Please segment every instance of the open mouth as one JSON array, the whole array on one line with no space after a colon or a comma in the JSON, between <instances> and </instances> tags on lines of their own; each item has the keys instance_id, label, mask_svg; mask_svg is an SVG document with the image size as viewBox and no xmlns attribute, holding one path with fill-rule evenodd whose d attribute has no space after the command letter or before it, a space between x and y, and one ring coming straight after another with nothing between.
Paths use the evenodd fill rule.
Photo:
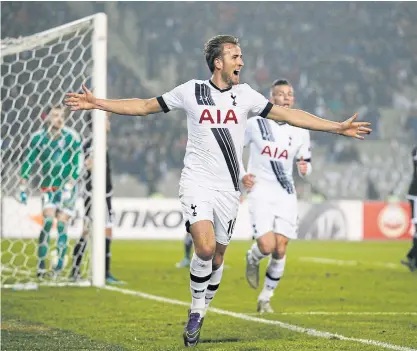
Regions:
<instances>
[{"instance_id":1,"label":"open mouth","mask_svg":"<svg viewBox=\"0 0 417 351\"><path fill-rule=\"evenodd\" d=\"M283 104L282 106L286 108L289 108L291 106L288 104Z\"/></svg>"},{"instance_id":2,"label":"open mouth","mask_svg":"<svg viewBox=\"0 0 417 351\"><path fill-rule=\"evenodd\" d=\"M234 70L233 73L235 76L239 76L240 72L240 70Z\"/></svg>"}]
</instances>

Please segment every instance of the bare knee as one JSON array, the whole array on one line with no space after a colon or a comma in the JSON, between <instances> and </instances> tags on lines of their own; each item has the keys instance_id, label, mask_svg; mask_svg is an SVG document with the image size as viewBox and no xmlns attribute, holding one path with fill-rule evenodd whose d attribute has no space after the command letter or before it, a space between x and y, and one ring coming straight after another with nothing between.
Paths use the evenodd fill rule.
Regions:
<instances>
[{"instance_id":1,"label":"bare knee","mask_svg":"<svg viewBox=\"0 0 417 351\"><path fill-rule=\"evenodd\" d=\"M195 222L190 228L190 229L194 244L194 251L197 256L201 259L205 261L212 260L214 256L216 249L215 235L211 221L204 221Z\"/></svg>"},{"instance_id":2,"label":"bare knee","mask_svg":"<svg viewBox=\"0 0 417 351\"><path fill-rule=\"evenodd\" d=\"M43 214L44 218L48 218L49 217L54 218L56 214L56 209L54 208L47 208L43 210Z\"/></svg>"},{"instance_id":3,"label":"bare knee","mask_svg":"<svg viewBox=\"0 0 417 351\"><path fill-rule=\"evenodd\" d=\"M215 250L214 247L215 246L205 245L201 245L199 246L195 246L194 250L196 255L201 259L205 261L208 261L213 259Z\"/></svg>"},{"instance_id":4,"label":"bare knee","mask_svg":"<svg viewBox=\"0 0 417 351\"><path fill-rule=\"evenodd\" d=\"M275 235L271 232L268 232L262 236L257 239L257 241L258 247L262 254L267 255L271 254L274 251L275 247L275 241L273 235Z\"/></svg>"},{"instance_id":5,"label":"bare knee","mask_svg":"<svg viewBox=\"0 0 417 351\"><path fill-rule=\"evenodd\" d=\"M57 220L62 222L67 223L69 221L70 217L69 215L65 213L59 212L57 215Z\"/></svg>"},{"instance_id":6,"label":"bare knee","mask_svg":"<svg viewBox=\"0 0 417 351\"><path fill-rule=\"evenodd\" d=\"M275 251L273 257L277 259L283 259L286 254L286 252L289 240L288 238L282 235L278 234L277 237L277 243Z\"/></svg>"}]
</instances>

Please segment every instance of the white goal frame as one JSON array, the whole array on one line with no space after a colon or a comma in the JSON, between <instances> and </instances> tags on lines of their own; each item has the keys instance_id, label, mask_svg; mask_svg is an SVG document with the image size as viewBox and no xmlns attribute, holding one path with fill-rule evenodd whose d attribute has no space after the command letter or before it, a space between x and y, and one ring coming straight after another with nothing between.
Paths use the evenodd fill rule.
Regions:
<instances>
[{"instance_id":1,"label":"white goal frame","mask_svg":"<svg viewBox=\"0 0 417 351\"><path fill-rule=\"evenodd\" d=\"M92 216L93 220L91 240L89 244L91 249L90 263L91 275L91 281L86 284L66 283L44 284L50 286L66 286L70 285L103 287L105 283L105 211L106 202L104 201L106 192L106 111L92 110L93 124L93 150L100 150L100 152L94 152L93 163L93 173ZM4 56L11 55L41 47L63 36L67 33L72 33L85 22L89 22L93 24L92 39L92 87L90 87L98 98L107 98L107 40L108 36L107 17L106 13L99 13L26 37L14 39L2 39L0 56L2 65ZM29 289L36 289L38 283L27 283L27 287L15 287L22 284L2 284L2 288Z\"/></svg>"}]
</instances>

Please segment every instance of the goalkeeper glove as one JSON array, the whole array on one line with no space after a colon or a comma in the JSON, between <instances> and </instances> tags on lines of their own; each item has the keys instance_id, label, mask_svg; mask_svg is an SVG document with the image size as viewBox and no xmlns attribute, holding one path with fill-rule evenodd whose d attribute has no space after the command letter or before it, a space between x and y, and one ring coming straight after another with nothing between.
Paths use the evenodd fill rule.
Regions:
<instances>
[{"instance_id":1,"label":"goalkeeper glove","mask_svg":"<svg viewBox=\"0 0 417 351\"><path fill-rule=\"evenodd\" d=\"M26 185L22 184L21 184L18 189L15 196L18 202L19 202L26 205L28 197L26 192L27 188Z\"/></svg>"}]
</instances>

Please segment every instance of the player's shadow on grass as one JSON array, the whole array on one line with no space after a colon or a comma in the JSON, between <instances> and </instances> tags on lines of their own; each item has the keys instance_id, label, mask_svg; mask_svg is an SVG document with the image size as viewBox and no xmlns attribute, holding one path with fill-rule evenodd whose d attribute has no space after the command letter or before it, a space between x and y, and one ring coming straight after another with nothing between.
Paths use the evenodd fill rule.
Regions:
<instances>
[{"instance_id":1,"label":"player's shadow on grass","mask_svg":"<svg viewBox=\"0 0 417 351\"><path fill-rule=\"evenodd\" d=\"M223 339L202 339L198 342L201 343L229 343L238 342L242 341L242 339L236 338L225 338Z\"/></svg>"}]
</instances>

